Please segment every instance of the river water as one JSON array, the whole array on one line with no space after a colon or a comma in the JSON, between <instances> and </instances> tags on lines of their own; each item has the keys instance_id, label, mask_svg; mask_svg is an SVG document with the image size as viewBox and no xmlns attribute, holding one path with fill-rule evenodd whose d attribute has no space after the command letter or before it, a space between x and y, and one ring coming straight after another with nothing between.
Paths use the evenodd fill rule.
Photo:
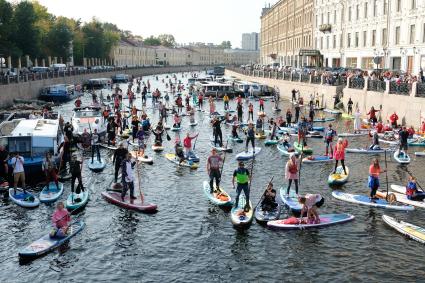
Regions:
<instances>
[{"instance_id":1,"label":"river water","mask_svg":"<svg viewBox=\"0 0 425 283\"><path fill-rule=\"evenodd\" d=\"M90 189L91 197L87 207L77 217L87 224L86 228L70 242L69 246L26 264L19 264L18 252L21 248L49 231L50 219L54 207L45 205L33 210L18 207L6 199L2 199L0 209L0 282L113 282L284 282L359 282L363 281L378 282L422 281L424 277L423 263L425 258L425 246L407 239L383 223L381 216L385 213L424 227L425 212L418 209L412 212L393 212L346 203L332 198L330 189L326 182L333 164L303 164L301 178L301 193L321 193L326 199L320 213L351 213L357 217L353 222L327 228L301 231L273 231L254 222L250 228L243 231L235 230L232 226L229 212L210 204L202 191L202 182L207 179L205 160L210 152L209 139L211 129L205 115L197 111L198 126L189 130L187 117L183 119L183 135L188 130L200 133L195 152L202 158L199 169L178 168L161 154L151 152L149 142L147 154L154 156L154 164L141 166L141 184L147 200L158 205L159 213L148 215L124 210L103 200L100 194L113 183L113 169L110 165L101 173L93 173L86 168L83 173L84 181ZM251 199L256 204L271 176L276 188L286 184L284 180L284 167L286 160L275 147L266 147L260 142L263 151L257 157L254 166ZM341 188L346 192L368 194L367 183L367 172L372 156L347 154L346 163L351 170L350 181ZM234 195L231 185L231 174L237 166L235 155L244 149L242 144L235 144L233 154L227 154L222 181L222 186ZM404 184L407 172L388 157L388 183ZM414 159L408 167L423 183L425 159ZM350 140L350 147L364 147L370 143L368 136ZM324 153L324 144L322 139L312 139L309 143L317 152ZM161 75L158 82L151 76L142 79L150 79L152 86L164 90L165 86L160 82L166 75ZM70 117L72 106L72 102L59 107L66 117ZM157 121L158 113L148 109L151 120ZM165 143L166 149L164 153L172 151L173 141ZM266 112L271 114L272 102L266 102ZM102 149L102 156L109 158L113 153ZM64 200L70 191L69 181L65 186ZM284 111L289 105L288 101L282 101L280 106ZM223 128L224 136L231 131L227 128ZM216 109L221 110L223 106L219 101ZM385 187L384 174L380 183ZM90 101L88 94L84 101ZM380 156L382 167L384 157ZM282 218L288 215L284 210Z\"/></svg>"}]
</instances>

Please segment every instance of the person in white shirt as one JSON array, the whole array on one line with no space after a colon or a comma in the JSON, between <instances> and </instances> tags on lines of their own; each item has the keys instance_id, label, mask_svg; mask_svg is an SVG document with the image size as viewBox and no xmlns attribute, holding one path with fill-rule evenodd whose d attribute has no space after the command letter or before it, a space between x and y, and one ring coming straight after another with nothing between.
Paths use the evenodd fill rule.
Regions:
<instances>
[{"instance_id":1,"label":"person in white shirt","mask_svg":"<svg viewBox=\"0 0 425 283\"><path fill-rule=\"evenodd\" d=\"M24 157L20 156L18 152L16 152L14 157L11 159L11 163L13 168L14 182L14 194L16 194L16 190L19 182L20 180L22 184L22 188L25 194L25 187L26 189L25 181L24 162Z\"/></svg>"},{"instance_id":2,"label":"person in white shirt","mask_svg":"<svg viewBox=\"0 0 425 283\"><path fill-rule=\"evenodd\" d=\"M128 189L130 189L130 200L133 200L137 198L134 195L134 167L136 163L136 161L132 161L132 157L131 153L127 153L127 158L123 161L121 166L122 172L122 183L123 187L121 195L122 201L124 202L126 194Z\"/></svg>"},{"instance_id":3,"label":"person in white shirt","mask_svg":"<svg viewBox=\"0 0 425 283\"><path fill-rule=\"evenodd\" d=\"M96 151L97 157L97 161L100 162L101 162L100 152L99 147L99 136L97 132L97 129L94 129L94 131L92 134L91 140L92 154L92 159L91 163L95 162L94 161L94 157Z\"/></svg>"}]
</instances>

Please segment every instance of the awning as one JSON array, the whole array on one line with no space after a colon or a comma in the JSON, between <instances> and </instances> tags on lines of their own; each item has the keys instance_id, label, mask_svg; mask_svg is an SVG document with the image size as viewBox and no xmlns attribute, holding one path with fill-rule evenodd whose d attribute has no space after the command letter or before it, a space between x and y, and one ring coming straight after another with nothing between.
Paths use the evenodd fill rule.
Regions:
<instances>
[{"instance_id":1,"label":"awning","mask_svg":"<svg viewBox=\"0 0 425 283\"><path fill-rule=\"evenodd\" d=\"M299 54L299 56L321 56L321 54L319 50L312 50L304 49L300 49Z\"/></svg>"}]
</instances>

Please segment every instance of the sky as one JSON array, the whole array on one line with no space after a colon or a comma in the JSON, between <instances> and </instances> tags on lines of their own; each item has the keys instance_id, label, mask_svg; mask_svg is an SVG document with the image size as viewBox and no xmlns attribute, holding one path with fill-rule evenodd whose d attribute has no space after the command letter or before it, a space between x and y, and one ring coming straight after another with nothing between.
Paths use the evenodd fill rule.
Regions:
<instances>
[{"instance_id":1,"label":"sky","mask_svg":"<svg viewBox=\"0 0 425 283\"><path fill-rule=\"evenodd\" d=\"M242 32L260 32L260 21L261 9L268 3L277 1L265 0L221 0L109 0L37 0L43 5L47 7L51 14L75 18L79 18L83 21L89 21L93 17L116 24L121 30L129 30L133 33L145 37L162 34L173 34L178 43L200 42L220 44L223 40L230 40L233 47L241 47Z\"/></svg>"}]
</instances>

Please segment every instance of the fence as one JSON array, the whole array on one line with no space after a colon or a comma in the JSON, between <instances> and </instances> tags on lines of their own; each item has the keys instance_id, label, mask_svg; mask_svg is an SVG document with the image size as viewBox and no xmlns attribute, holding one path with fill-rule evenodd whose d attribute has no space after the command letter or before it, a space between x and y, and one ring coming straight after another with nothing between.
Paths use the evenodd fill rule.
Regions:
<instances>
[{"instance_id":1,"label":"fence","mask_svg":"<svg viewBox=\"0 0 425 283\"><path fill-rule=\"evenodd\" d=\"M365 81L364 78L359 77L355 78L351 77L349 83L349 88L358 89L363 89L365 85Z\"/></svg>"},{"instance_id":2,"label":"fence","mask_svg":"<svg viewBox=\"0 0 425 283\"><path fill-rule=\"evenodd\" d=\"M367 89L368 91L385 92L386 90L386 83L385 81L377 80L373 80L369 79L368 81L368 85Z\"/></svg>"},{"instance_id":3,"label":"fence","mask_svg":"<svg viewBox=\"0 0 425 283\"><path fill-rule=\"evenodd\" d=\"M390 84L389 94L405 95L409 95L411 91L412 87L410 83L396 83L398 82L391 81Z\"/></svg>"}]
</instances>

